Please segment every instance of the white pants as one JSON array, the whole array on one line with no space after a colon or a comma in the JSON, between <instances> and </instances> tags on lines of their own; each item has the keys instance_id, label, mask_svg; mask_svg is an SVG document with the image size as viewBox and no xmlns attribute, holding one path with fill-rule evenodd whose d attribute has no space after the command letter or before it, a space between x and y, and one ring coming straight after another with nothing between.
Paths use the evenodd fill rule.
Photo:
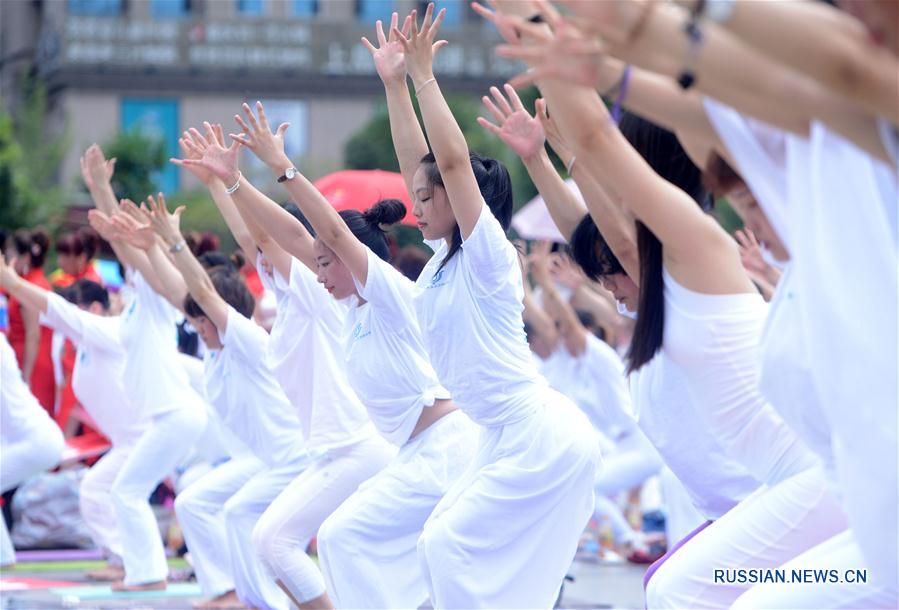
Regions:
<instances>
[{"instance_id":1,"label":"white pants","mask_svg":"<svg viewBox=\"0 0 899 610\"><path fill-rule=\"evenodd\" d=\"M611 528L616 543L623 544L631 542L634 538L634 530L627 521L619 505L614 499L617 495L640 485L650 477L658 472L662 465L662 460L650 442L638 428L615 443L613 452L603 452L604 467L595 484L595 504L594 517L600 522L607 520Z\"/></svg>"},{"instance_id":2,"label":"white pants","mask_svg":"<svg viewBox=\"0 0 899 610\"><path fill-rule=\"evenodd\" d=\"M539 406L534 413L520 421L501 426L481 428L478 450L471 467L444 497L426 523L417 548L433 606L439 610L450 608L551 608L575 554L579 538L593 512L594 500L593 485L600 462L597 438L587 417L560 393L547 392L547 403Z\"/></svg>"},{"instance_id":3,"label":"white pants","mask_svg":"<svg viewBox=\"0 0 899 610\"><path fill-rule=\"evenodd\" d=\"M97 547L105 553L111 564L122 565L122 545L117 516L111 497L112 486L119 472L126 462L133 448L132 444L116 445L88 470L83 479L79 491L80 513Z\"/></svg>"},{"instance_id":4,"label":"white pants","mask_svg":"<svg viewBox=\"0 0 899 610\"><path fill-rule=\"evenodd\" d=\"M278 467L270 467L253 455L237 456L216 468L192 484L177 497L175 504L176 512L192 557L195 570L204 595L214 597L234 590L241 601L248 606L269 610L287 610L288 599L266 572L253 548L251 536L257 521L271 503L308 464L305 458Z\"/></svg>"},{"instance_id":5,"label":"white pants","mask_svg":"<svg viewBox=\"0 0 899 610\"><path fill-rule=\"evenodd\" d=\"M784 480L773 488L763 487L697 535L662 564L649 581L646 591L646 605L649 610L664 608L726 608L753 585L715 581L715 570L731 570L741 568L775 568L846 529L846 519L837 501L829 492L821 468L813 468Z\"/></svg>"},{"instance_id":6,"label":"white pants","mask_svg":"<svg viewBox=\"0 0 899 610\"><path fill-rule=\"evenodd\" d=\"M118 520L122 546L122 557L125 569L125 584L137 585L166 580L168 569L163 545L155 516L148 501L150 495L161 481L172 472L203 432L207 421L205 411L198 405L186 405L154 417L139 438L116 476L111 489L111 498Z\"/></svg>"},{"instance_id":7,"label":"white pants","mask_svg":"<svg viewBox=\"0 0 899 610\"><path fill-rule=\"evenodd\" d=\"M872 574L850 530L847 530L790 561L782 566L790 574L795 570L836 570L839 577L844 580L849 572L854 579L856 570L867 570L868 583L851 582L837 583L785 583L756 585L741 596L731 608L735 610L766 610L772 608L783 608L816 610L820 608L838 609L879 608L899 609L899 600L896 589L871 581Z\"/></svg>"},{"instance_id":8,"label":"white pants","mask_svg":"<svg viewBox=\"0 0 899 610\"><path fill-rule=\"evenodd\" d=\"M333 450L315 459L305 471L288 484L286 489L274 500L255 526L252 537L255 549L274 578L281 582L297 601L304 603L325 594L325 583L317 566L306 554L306 548L326 518L332 513L365 481L381 470L395 455L396 449L379 436L373 436L355 444Z\"/></svg>"},{"instance_id":9,"label":"white pants","mask_svg":"<svg viewBox=\"0 0 899 610\"><path fill-rule=\"evenodd\" d=\"M38 413L31 426L20 430L11 430L4 428L0 452L3 456L0 460L0 494L13 489L31 477L55 466L59 463L65 444L64 438L60 429L53 421ZM15 563L15 554L4 519L0 515L0 565L9 565Z\"/></svg>"},{"instance_id":10,"label":"white pants","mask_svg":"<svg viewBox=\"0 0 899 610\"><path fill-rule=\"evenodd\" d=\"M476 448L479 428L460 410L443 417L401 448L397 456L379 473L367 481L329 517L321 527L318 538L319 560L332 602L339 608L417 608L427 600L428 594L417 556L417 543L425 522L448 489L469 467Z\"/></svg>"}]
</instances>

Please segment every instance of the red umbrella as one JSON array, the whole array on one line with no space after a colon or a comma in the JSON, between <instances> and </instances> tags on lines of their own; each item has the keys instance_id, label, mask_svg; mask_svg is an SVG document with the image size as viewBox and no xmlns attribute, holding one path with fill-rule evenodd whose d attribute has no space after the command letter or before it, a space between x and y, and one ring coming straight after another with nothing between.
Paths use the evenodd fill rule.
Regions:
<instances>
[{"instance_id":1,"label":"red umbrella","mask_svg":"<svg viewBox=\"0 0 899 610\"><path fill-rule=\"evenodd\" d=\"M349 209L364 211L381 199L398 199L406 205L407 213L401 223L410 226L416 226L417 222L412 213L412 206L401 174L379 170L343 170L324 176L313 183L338 211Z\"/></svg>"}]
</instances>

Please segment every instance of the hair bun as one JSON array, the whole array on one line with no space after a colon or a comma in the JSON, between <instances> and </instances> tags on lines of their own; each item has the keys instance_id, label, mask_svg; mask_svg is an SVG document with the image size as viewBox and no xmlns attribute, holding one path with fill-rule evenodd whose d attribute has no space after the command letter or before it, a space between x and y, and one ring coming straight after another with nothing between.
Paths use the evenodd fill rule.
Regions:
<instances>
[{"instance_id":1,"label":"hair bun","mask_svg":"<svg viewBox=\"0 0 899 610\"><path fill-rule=\"evenodd\" d=\"M233 252L229 260L234 266L236 271L239 271L246 265L247 261L246 257L243 251L239 247L233 251Z\"/></svg>"},{"instance_id":2,"label":"hair bun","mask_svg":"<svg viewBox=\"0 0 899 610\"><path fill-rule=\"evenodd\" d=\"M403 202L397 199L383 199L364 212L363 216L368 223L383 230L390 226L399 222L406 216L407 211Z\"/></svg>"}]
</instances>

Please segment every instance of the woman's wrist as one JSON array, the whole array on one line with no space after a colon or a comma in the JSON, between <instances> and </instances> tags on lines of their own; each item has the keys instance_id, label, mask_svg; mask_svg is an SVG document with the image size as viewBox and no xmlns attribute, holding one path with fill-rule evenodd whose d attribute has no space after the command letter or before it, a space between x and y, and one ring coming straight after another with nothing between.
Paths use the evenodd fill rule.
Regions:
<instances>
[{"instance_id":1,"label":"woman's wrist","mask_svg":"<svg viewBox=\"0 0 899 610\"><path fill-rule=\"evenodd\" d=\"M287 169L294 167L294 163L286 154L282 152L268 164L270 169L279 177L283 175Z\"/></svg>"},{"instance_id":2,"label":"woman's wrist","mask_svg":"<svg viewBox=\"0 0 899 610\"><path fill-rule=\"evenodd\" d=\"M413 85L416 91L420 89L427 83L431 81L436 81L436 78L434 76L433 71L429 70L430 71L424 72L420 75L409 75L412 76Z\"/></svg>"}]
</instances>

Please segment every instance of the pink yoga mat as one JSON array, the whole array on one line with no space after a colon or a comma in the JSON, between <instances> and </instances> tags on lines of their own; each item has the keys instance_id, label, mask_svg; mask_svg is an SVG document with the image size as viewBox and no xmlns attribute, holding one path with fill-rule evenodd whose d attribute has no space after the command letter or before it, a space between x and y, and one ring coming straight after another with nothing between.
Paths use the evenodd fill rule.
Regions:
<instances>
[{"instance_id":1,"label":"pink yoga mat","mask_svg":"<svg viewBox=\"0 0 899 610\"><path fill-rule=\"evenodd\" d=\"M47 550L35 550L17 551L16 556L16 562L67 561L96 560L100 560L104 558L102 552L98 549L49 549Z\"/></svg>"}]
</instances>

